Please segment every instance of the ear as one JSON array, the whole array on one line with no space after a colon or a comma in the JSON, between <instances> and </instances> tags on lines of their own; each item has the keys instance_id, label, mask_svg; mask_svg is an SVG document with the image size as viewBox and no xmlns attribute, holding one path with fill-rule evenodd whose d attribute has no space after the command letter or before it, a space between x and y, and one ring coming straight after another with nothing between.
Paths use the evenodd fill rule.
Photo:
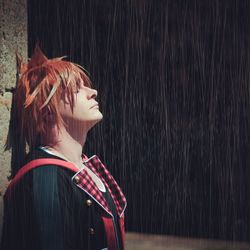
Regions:
<instances>
[{"instance_id":1,"label":"ear","mask_svg":"<svg viewBox=\"0 0 250 250\"><path fill-rule=\"evenodd\" d=\"M36 44L33 54L28 64L28 67L29 69L43 64L44 63L48 61L48 59L41 50L38 44Z\"/></svg>"}]
</instances>

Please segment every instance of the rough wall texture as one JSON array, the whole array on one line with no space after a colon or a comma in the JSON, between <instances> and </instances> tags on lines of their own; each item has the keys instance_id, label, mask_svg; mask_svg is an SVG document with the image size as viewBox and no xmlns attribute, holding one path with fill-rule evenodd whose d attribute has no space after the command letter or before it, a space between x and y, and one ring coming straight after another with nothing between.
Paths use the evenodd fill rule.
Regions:
<instances>
[{"instance_id":1,"label":"rough wall texture","mask_svg":"<svg viewBox=\"0 0 250 250\"><path fill-rule=\"evenodd\" d=\"M27 57L27 5L26 0L0 0L0 234L2 227L3 205L2 197L7 183L7 176L9 175L10 161L10 152L4 152L4 146L7 134L9 122L9 118L12 94L9 91L10 88L15 86L15 75L16 71L15 52L17 49L25 60Z\"/></svg>"}]
</instances>

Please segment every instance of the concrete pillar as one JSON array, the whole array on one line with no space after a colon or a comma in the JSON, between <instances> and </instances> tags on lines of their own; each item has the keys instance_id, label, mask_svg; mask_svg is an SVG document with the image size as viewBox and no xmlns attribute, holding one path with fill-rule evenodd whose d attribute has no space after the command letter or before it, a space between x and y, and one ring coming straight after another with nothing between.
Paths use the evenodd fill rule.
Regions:
<instances>
[{"instance_id":1,"label":"concrete pillar","mask_svg":"<svg viewBox=\"0 0 250 250\"><path fill-rule=\"evenodd\" d=\"M9 176L10 164L10 152L4 152L4 146L8 130L9 123L11 102L12 94L8 89L15 86L16 76L16 68L15 53L17 49L26 61L27 57L27 4L26 0L0 0L0 234L2 227L3 205L2 197L7 183L7 176Z\"/></svg>"}]
</instances>

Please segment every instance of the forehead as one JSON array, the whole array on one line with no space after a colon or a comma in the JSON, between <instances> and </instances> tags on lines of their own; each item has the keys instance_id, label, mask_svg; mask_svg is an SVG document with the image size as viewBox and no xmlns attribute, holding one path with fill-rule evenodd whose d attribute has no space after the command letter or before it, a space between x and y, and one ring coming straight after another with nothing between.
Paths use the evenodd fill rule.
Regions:
<instances>
[{"instance_id":1,"label":"forehead","mask_svg":"<svg viewBox=\"0 0 250 250\"><path fill-rule=\"evenodd\" d=\"M88 76L84 71L84 70L73 63L69 62L63 62L67 64L66 66L64 65L62 72L61 78L65 86L71 87L75 87L79 88L80 87L86 86L90 87L91 83L91 82ZM59 72L61 73L60 70ZM69 67L66 67L67 66Z\"/></svg>"},{"instance_id":2,"label":"forehead","mask_svg":"<svg viewBox=\"0 0 250 250\"><path fill-rule=\"evenodd\" d=\"M73 87L81 88L88 85L88 84L85 79L84 79L80 76L79 75L71 74L67 80L68 81L68 85L71 85Z\"/></svg>"}]
</instances>

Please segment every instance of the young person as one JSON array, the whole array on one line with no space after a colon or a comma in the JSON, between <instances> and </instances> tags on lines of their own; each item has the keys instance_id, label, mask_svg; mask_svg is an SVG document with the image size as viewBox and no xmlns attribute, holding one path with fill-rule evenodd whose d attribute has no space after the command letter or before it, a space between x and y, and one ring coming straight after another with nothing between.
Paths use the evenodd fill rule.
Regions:
<instances>
[{"instance_id":1,"label":"young person","mask_svg":"<svg viewBox=\"0 0 250 250\"><path fill-rule=\"evenodd\" d=\"M88 131L103 118L96 100L97 91L91 88L91 83L84 69L79 65L66 61L61 58L48 59L37 45L33 54L27 65L18 60L19 78L13 96L11 120L6 149L12 148L12 179L4 196L4 217L1 244L2 250L78 250L97 249L120 250L124 249L124 211L126 207L126 200L119 186L107 169L96 155L89 158L82 153ZM26 154L26 144L30 151Z\"/></svg>"}]
</instances>

